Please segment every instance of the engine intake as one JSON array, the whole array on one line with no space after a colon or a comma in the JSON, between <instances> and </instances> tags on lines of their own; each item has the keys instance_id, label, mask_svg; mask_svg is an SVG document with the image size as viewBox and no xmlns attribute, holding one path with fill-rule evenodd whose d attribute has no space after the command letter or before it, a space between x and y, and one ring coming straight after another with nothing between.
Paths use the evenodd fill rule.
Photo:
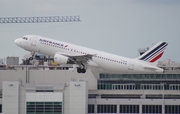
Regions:
<instances>
[{"instance_id":1,"label":"engine intake","mask_svg":"<svg viewBox=\"0 0 180 114\"><path fill-rule=\"evenodd\" d=\"M60 64L67 64L68 62L68 57L58 54L55 54L54 59L54 61Z\"/></svg>"}]
</instances>

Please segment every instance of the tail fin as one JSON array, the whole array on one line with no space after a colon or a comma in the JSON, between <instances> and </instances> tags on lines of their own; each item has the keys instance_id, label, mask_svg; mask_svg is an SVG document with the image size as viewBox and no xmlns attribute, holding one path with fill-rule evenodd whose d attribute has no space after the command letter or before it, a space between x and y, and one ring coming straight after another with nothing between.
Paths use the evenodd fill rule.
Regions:
<instances>
[{"instance_id":1,"label":"tail fin","mask_svg":"<svg viewBox=\"0 0 180 114\"><path fill-rule=\"evenodd\" d=\"M139 57L137 59L152 63L158 62L156 61L161 58L163 54L165 49L167 48L165 47L169 44L166 42L160 42L158 43L151 48Z\"/></svg>"}]
</instances>

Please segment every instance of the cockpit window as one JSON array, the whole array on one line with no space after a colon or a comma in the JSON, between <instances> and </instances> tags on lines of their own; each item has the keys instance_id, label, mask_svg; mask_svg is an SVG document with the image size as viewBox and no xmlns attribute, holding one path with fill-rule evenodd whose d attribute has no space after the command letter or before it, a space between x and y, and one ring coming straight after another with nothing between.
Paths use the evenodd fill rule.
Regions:
<instances>
[{"instance_id":1,"label":"cockpit window","mask_svg":"<svg viewBox=\"0 0 180 114\"><path fill-rule=\"evenodd\" d=\"M28 38L24 37L23 38L24 40L28 40Z\"/></svg>"}]
</instances>

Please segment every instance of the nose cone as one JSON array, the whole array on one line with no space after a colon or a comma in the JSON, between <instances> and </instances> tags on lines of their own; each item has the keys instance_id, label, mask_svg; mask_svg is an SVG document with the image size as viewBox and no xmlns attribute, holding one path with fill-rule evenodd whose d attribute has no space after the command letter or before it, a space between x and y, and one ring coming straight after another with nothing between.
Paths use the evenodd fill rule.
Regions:
<instances>
[{"instance_id":1,"label":"nose cone","mask_svg":"<svg viewBox=\"0 0 180 114\"><path fill-rule=\"evenodd\" d=\"M18 43L18 39L17 39L15 40L14 41L14 42L17 46Z\"/></svg>"},{"instance_id":2,"label":"nose cone","mask_svg":"<svg viewBox=\"0 0 180 114\"><path fill-rule=\"evenodd\" d=\"M17 39L13 42L17 45L20 46L21 44L21 39Z\"/></svg>"}]
</instances>

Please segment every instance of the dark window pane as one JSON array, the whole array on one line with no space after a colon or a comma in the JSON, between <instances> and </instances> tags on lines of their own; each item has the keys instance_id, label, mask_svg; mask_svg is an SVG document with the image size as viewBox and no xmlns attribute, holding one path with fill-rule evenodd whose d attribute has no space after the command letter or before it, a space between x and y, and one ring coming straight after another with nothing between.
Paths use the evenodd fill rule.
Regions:
<instances>
[{"instance_id":1,"label":"dark window pane","mask_svg":"<svg viewBox=\"0 0 180 114\"><path fill-rule=\"evenodd\" d=\"M101 112L100 109L100 105L97 105L97 112L100 113Z\"/></svg>"}]
</instances>

